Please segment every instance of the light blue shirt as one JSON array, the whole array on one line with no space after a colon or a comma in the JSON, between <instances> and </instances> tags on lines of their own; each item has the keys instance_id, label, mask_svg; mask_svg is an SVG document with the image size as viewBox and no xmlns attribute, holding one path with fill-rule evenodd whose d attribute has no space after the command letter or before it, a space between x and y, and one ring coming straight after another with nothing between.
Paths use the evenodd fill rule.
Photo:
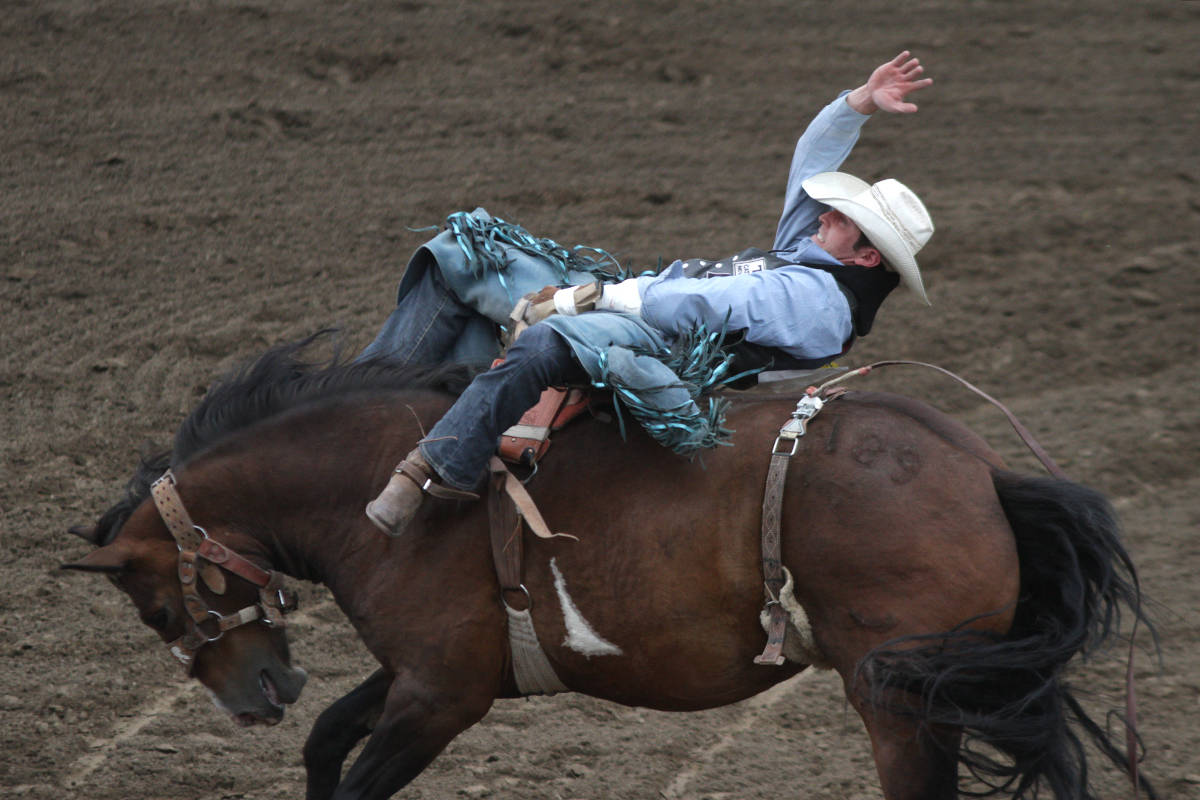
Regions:
<instances>
[{"instance_id":1,"label":"light blue shirt","mask_svg":"<svg viewBox=\"0 0 1200 800\"><path fill-rule=\"evenodd\" d=\"M698 279L685 278L679 260L658 276L639 278L642 318L671 337L690 331L702 322L710 331L719 329L728 315L728 330L745 330L747 342L779 348L791 356L803 359L824 357L839 353L852 332L852 319L848 302L829 272L796 265L742 274ZM851 151L868 116L855 111L844 101L845 91L814 118L797 142L789 174L783 210L772 249L781 257L809 263L840 264L809 237L820 227L818 217L830 208L808 196L801 183L815 174L838 169Z\"/></svg>"}]
</instances>

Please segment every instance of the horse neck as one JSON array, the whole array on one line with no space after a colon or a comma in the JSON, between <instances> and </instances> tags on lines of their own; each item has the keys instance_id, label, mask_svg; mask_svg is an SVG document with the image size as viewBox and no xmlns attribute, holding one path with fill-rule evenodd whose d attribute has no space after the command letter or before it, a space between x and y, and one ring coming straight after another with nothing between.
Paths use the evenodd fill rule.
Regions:
<instances>
[{"instance_id":1,"label":"horse neck","mask_svg":"<svg viewBox=\"0 0 1200 800\"><path fill-rule=\"evenodd\" d=\"M395 465L450 404L451 399L431 393L415 392L359 399L286 414L259 424L188 463L180 473L180 489L195 517L208 517L232 537L253 539L249 544L277 570L301 579L324 583L350 601L359 578L383 558L388 538L377 532L364 515L365 502L384 484Z\"/></svg>"}]
</instances>

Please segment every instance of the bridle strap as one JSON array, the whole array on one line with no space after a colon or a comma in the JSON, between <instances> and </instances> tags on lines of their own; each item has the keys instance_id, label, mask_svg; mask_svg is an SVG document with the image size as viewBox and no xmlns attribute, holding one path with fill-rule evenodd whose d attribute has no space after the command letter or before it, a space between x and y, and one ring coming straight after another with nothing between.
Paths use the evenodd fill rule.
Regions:
<instances>
[{"instance_id":1,"label":"bridle strap","mask_svg":"<svg viewBox=\"0 0 1200 800\"><path fill-rule=\"evenodd\" d=\"M208 612L216 623L217 633L209 637L195 624L185 634L167 645L173 656L182 663L189 673L197 651L205 644L220 638L227 631L260 619L267 620L269 615L263 607L257 605L246 607L232 614L220 615L215 612Z\"/></svg>"},{"instance_id":2,"label":"bridle strap","mask_svg":"<svg viewBox=\"0 0 1200 800\"><path fill-rule=\"evenodd\" d=\"M259 620L268 625L282 627L285 623L283 613L296 607L294 597L284 589L282 573L264 569L222 544L210 538L205 530L193 522L177 490L173 473L169 470L151 485L151 495L159 514L179 549L177 572L184 606L192 623L184 635L168 644L169 650L190 674L197 652L203 645L221 638L228 630ZM217 566L259 587L260 602L230 614L221 614L211 609L199 592L199 576L219 594L224 592L224 581ZM220 579L221 588L215 588L212 572Z\"/></svg>"},{"instance_id":3,"label":"bridle strap","mask_svg":"<svg viewBox=\"0 0 1200 800\"><path fill-rule=\"evenodd\" d=\"M181 550L196 551L205 537L199 528L193 522L176 490L174 474L168 469L163 475L151 484L151 495L164 523Z\"/></svg>"},{"instance_id":4,"label":"bridle strap","mask_svg":"<svg viewBox=\"0 0 1200 800\"><path fill-rule=\"evenodd\" d=\"M205 537L200 545L196 550L196 554L236 575L245 579L261 588L266 588L270 585L275 572L264 570L232 550L210 538Z\"/></svg>"},{"instance_id":5,"label":"bridle strap","mask_svg":"<svg viewBox=\"0 0 1200 800\"><path fill-rule=\"evenodd\" d=\"M195 552L180 549L178 560L177 572L181 587L182 599L184 606L192 620L198 624L204 622L208 619L209 609L207 604L200 595L198 589L198 571Z\"/></svg>"},{"instance_id":6,"label":"bridle strap","mask_svg":"<svg viewBox=\"0 0 1200 800\"><path fill-rule=\"evenodd\" d=\"M224 545L208 537L204 529L194 524L177 490L173 473L169 470L151 485L152 496L162 519L182 552L190 552L262 588L270 586L274 572L263 569Z\"/></svg>"}]
</instances>

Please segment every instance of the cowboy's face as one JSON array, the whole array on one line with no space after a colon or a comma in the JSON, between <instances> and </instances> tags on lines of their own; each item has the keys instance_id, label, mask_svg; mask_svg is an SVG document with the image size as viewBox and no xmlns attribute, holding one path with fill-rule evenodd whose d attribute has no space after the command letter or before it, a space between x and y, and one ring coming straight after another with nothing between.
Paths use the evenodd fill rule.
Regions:
<instances>
[{"instance_id":1,"label":"cowboy's face","mask_svg":"<svg viewBox=\"0 0 1200 800\"><path fill-rule=\"evenodd\" d=\"M872 247L856 247L863 235L859 226L843 213L834 208L819 216L820 228L811 238L823 250L843 264L855 264L868 267L878 265L880 258L878 251Z\"/></svg>"}]
</instances>

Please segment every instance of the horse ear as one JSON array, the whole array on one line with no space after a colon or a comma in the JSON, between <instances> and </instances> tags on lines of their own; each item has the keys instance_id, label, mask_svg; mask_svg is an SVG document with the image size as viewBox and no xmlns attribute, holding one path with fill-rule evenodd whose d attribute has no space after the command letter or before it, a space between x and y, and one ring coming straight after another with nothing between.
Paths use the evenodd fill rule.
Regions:
<instances>
[{"instance_id":1,"label":"horse ear","mask_svg":"<svg viewBox=\"0 0 1200 800\"><path fill-rule=\"evenodd\" d=\"M91 525L78 525L68 528L68 533L79 537L92 544L98 544L97 536L98 532L97 526L95 524Z\"/></svg>"},{"instance_id":2,"label":"horse ear","mask_svg":"<svg viewBox=\"0 0 1200 800\"><path fill-rule=\"evenodd\" d=\"M129 554L122 549L110 545L95 550L77 562L60 565L60 569L108 573L112 574L119 573L125 570L129 561Z\"/></svg>"}]
</instances>

